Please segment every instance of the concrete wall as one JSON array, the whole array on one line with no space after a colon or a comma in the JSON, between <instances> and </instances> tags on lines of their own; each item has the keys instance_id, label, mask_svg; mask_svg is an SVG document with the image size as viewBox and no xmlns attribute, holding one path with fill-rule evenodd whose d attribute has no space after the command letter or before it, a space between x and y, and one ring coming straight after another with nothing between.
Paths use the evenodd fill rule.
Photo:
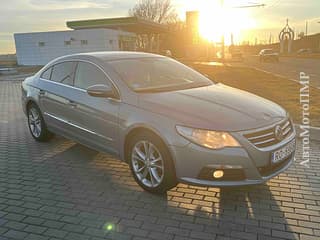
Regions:
<instances>
[{"instance_id":1,"label":"concrete wall","mask_svg":"<svg viewBox=\"0 0 320 240\"><path fill-rule=\"evenodd\" d=\"M4 55L0 55L0 61L16 61L16 54L2 54Z\"/></svg>"},{"instance_id":2,"label":"concrete wall","mask_svg":"<svg viewBox=\"0 0 320 240\"><path fill-rule=\"evenodd\" d=\"M19 65L45 65L50 61L60 56L76 53L98 51L113 51L119 50L119 36L132 36L133 34L121 31L108 29L85 29L83 30L57 31L53 32L23 33L18 33L14 34L16 49L17 61ZM69 41L70 45L67 44Z\"/></svg>"}]
</instances>

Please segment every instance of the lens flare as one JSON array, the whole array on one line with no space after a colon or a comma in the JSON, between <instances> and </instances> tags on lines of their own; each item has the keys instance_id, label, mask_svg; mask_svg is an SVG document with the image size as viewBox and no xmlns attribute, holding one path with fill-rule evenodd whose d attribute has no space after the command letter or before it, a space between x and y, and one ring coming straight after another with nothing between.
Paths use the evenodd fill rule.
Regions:
<instances>
[{"instance_id":1,"label":"lens flare","mask_svg":"<svg viewBox=\"0 0 320 240\"><path fill-rule=\"evenodd\" d=\"M110 232L110 231L114 230L115 227L114 224L110 223L106 223L103 228L106 232Z\"/></svg>"}]
</instances>

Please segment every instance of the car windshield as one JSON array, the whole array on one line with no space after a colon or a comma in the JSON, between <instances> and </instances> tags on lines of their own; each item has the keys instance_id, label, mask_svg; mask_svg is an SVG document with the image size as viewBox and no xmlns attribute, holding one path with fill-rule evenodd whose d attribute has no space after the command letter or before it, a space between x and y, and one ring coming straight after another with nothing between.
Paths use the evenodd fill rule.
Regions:
<instances>
[{"instance_id":1,"label":"car windshield","mask_svg":"<svg viewBox=\"0 0 320 240\"><path fill-rule=\"evenodd\" d=\"M179 90L198 87L207 86L213 84L212 81L194 70L172 59L159 57L159 58L152 57L154 58L146 58L126 59L109 61L109 63L127 85L135 92L153 92L166 91Z\"/></svg>"}]
</instances>

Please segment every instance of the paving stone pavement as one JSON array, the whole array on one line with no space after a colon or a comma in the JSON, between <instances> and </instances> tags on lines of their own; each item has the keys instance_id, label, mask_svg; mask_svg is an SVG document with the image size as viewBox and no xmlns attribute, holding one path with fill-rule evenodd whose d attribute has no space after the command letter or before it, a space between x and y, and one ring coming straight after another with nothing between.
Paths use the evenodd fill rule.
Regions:
<instances>
[{"instance_id":1,"label":"paving stone pavement","mask_svg":"<svg viewBox=\"0 0 320 240\"><path fill-rule=\"evenodd\" d=\"M157 239L161 240L206 239L214 240L231 239L251 239L255 240L282 239L320 240L320 142L312 142L311 168L307 168L296 163L284 173L265 184L257 186L233 188L207 188L180 184L163 196L152 195L141 190L133 180L127 165L106 154L99 153L62 137L56 137L48 143L38 143L33 140L27 129L26 120L21 108L20 99L20 81L0 81L0 239L25 239L29 240L62 239L74 240L125 239ZM298 141L297 160L301 157L301 143Z\"/></svg>"}]
</instances>

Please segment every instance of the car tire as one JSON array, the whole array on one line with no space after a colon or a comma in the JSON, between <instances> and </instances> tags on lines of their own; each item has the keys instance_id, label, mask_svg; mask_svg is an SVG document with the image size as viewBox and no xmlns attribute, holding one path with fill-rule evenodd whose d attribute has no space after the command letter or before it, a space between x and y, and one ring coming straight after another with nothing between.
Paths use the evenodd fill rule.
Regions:
<instances>
[{"instance_id":1,"label":"car tire","mask_svg":"<svg viewBox=\"0 0 320 240\"><path fill-rule=\"evenodd\" d=\"M30 132L33 138L37 141L41 142L45 142L51 139L53 135L49 130L48 130L40 110L38 106L36 104L32 103L28 106L27 110L28 124L28 125Z\"/></svg>"},{"instance_id":2,"label":"car tire","mask_svg":"<svg viewBox=\"0 0 320 240\"><path fill-rule=\"evenodd\" d=\"M134 135L129 141L127 152L127 159L131 170L135 180L143 189L147 191L152 193L161 194L174 187L178 184L177 183L173 161L170 153L166 145L159 137L154 134L150 132L144 131Z\"/></svg>"}]
</instances>

